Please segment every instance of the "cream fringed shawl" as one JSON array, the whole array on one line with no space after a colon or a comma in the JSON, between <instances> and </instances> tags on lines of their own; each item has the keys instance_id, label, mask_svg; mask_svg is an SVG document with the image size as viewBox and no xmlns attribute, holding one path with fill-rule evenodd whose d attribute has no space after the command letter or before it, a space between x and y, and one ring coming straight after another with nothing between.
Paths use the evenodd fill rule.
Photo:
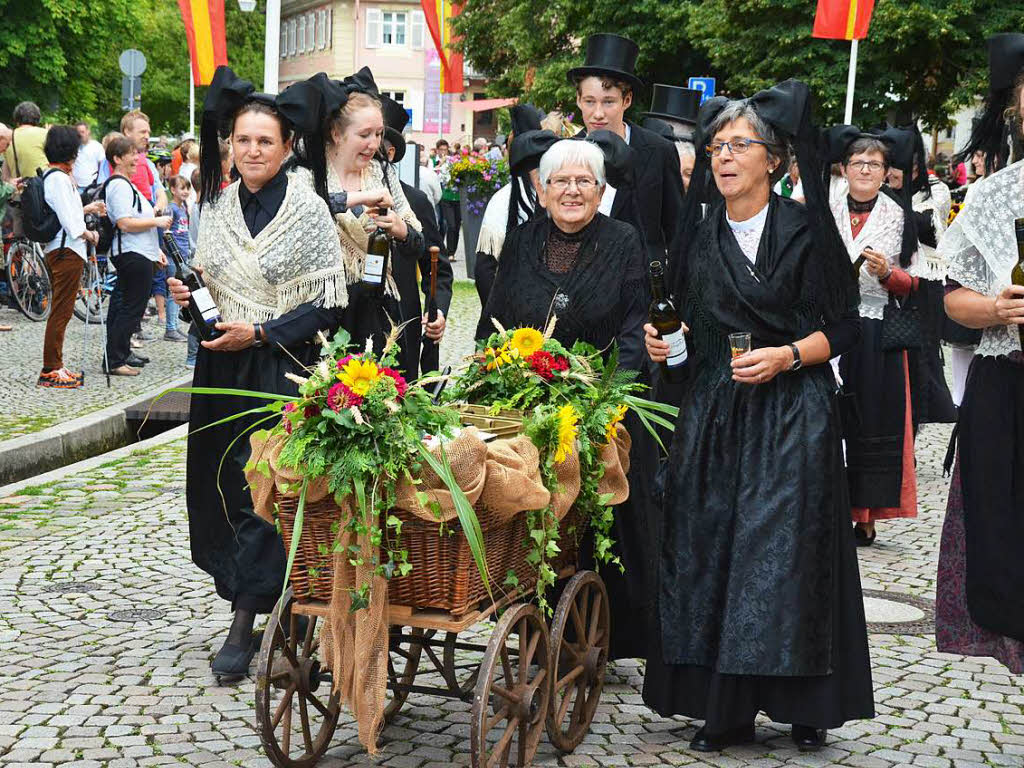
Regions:
<instances>
[{"instance_id":1,"label":"cream fringed shawl","mask_svg":"<svg viewBox=\"0 0 1024 768\"><path fill-rule=\"evenodd\" d=\"M218 201L203 208L195 261L204 269L204 278L225 321L264 322L280 316L307 302L326 308L345 307L348 300L345 264L327 204L315 193L309 172L300 168L288 173L287 189L280 209L271 222L255 238L251 236L242 214L239 198L239 181L223 189Z\"/></svg>"},{"instance_id":2,"label":"cream fringed shawl","mask_svg":"<svg viewBox=\"0 0 1024 768\"><path fill-rule=\"evenodd\" d=\"M365 262L369 239L369 232L374 228L365 210L358 218L349 209L334 216L337 234L348 274L353 282L361 279L365 268ZM387 182L385 182L385 169L379 161L373 160L362 172L361 187L363 191L382 189L389 189L394 205L394 209L409 227L421 232L422 226L413 212L404 194L400 181L393 167L387 167ZM345 191L332 164L328 163L328 192L337 193ZM388 267L389 271L387 289L389 294L397 297L398 293L391 273L393 260L389 260Z\"/></svg>"}]
</instances>

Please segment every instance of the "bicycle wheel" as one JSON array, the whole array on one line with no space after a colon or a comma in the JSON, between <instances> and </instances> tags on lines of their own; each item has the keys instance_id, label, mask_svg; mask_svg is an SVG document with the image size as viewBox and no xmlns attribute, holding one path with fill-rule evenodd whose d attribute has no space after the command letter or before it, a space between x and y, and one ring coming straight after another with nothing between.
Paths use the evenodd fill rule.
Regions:
<instances>
[{"instance_id":1,"label":"bicycle wheel","mask_svg":"<svg viewBox=\"0 0 1024 768\"><path fill-rule=\"evenodd\" d=\"M19 310L29 319L35 321L42 321L47 319L50 313L52 296L52 286L49 272L39 245L25 239L20 239L13 243L8 253L7 266L8 282L12 296Z\"/></svg>"},{"instance_id":2,"label":"bicycle wheel","mask_svg":"<svg viewBox=\"0 0 1024 768\"><path fill-rule=\"evenodd\" d=\"M78 298L76 300L73 311L76 318L94 324L99 324L107 310L108 292L105 288L104 281L95 263L89 261L83 270Z\"/></svg>"}]
</instances>

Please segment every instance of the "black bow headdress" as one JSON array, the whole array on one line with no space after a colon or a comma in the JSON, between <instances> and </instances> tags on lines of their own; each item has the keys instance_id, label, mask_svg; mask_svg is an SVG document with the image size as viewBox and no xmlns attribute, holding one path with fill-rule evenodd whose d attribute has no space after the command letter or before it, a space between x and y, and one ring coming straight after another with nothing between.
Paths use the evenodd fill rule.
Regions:
<instances>
[{"instance_id":1,"label":"black bow headdress","mask_svg":"<svg viewBox=\"0 0 1024 768\"><path fill-rule=\"evenodd\" d=\"M617 190L635 189L635 152L624 139L617 134L606 130L597 130L589 133L582 139L598 146L604 156L606 181ZM629 194L631 216L636 223L636 227L643 253L649 257L645 232L636 194Z\"/></svg>"},{"instance_id":2,"label":"black bow headdress","mask_svg":"<svg viewBox=\"0 0 1024 768\"><path fill-rule=\"evenodd\" d=\"M954 158L955 162L969 161L976 151L985 152L985 173L991 173L1005 165L1009 157L1010 131L1005 115L1016 81L1024 71L1024 33L1006 33L992 36L988 41L989 65L989 89L980 117L973 128L969 142Z\"/></svg>"},{"instance_id":3,"label":"black bow headdress","mask_svg":"<svg viewBox=\"0 0 1024 768\"><path fill-rule=\"evenodd\" d=\"M530 131L541 130L541 121L545 118L545 113L534 105L528 103L526 104L517 104L510 107L511 132L513 136Z\"/></svg>"},{"instance_id":4,"label":"black bow headdress","mask_svg":"<svg viewBox=\"0 0 1024 768\"><path fill-rule=\"evenodd\" d=\"M533 129L515 133L509 148L509 165L512 176L510 204L506 224L506 233L519 225L521 214L527 222L537 214L538 206L537 195L530 177L530 172L538 167L540 160L544 153L560 139L550 130Z\"/></svg>"},{"instance_id":5,"label":"black bow headdress","mask_svg":"<svg viewBox=\"0 0 1024 768\"><path fill-rule=\"evenodd\" d=\"M228 137L231 132L235 116L245 104L253 102L262 103L277 111L276 98L272 95L257 92L252 82L237 77L230 67L222 65L217 68L204 101L200 127L200 152L201 198L203 203L216 201L219 196L223 179L219 148L219 139Z\"/></svg>"},{"instance_id":6,"label":"black bow headdress","mask_svg":"<svg viewBox=\"0 0 1024 768\"><path fill-rule=\"evenodd\" d=\"M810 116L810 92L805 83L791 79L751 96L746 102L793 147L803 180L808 218L813 240L820 247L824 273L822 291L823 306L825 319L832 322L859 303L859 289L849 267L847 252L830 209L823 171L826 149L822 133L812 124ZM696 233L702 203L707 203L713 184L710 174L710 160L704 151L698 151L690 188L684 200L683 220L670 261L671 278L678 297L685 296L686 258ZM723 97L715 97L704 103L699 111L695 143L699 150L704 148L712 138L711 127L729 101Z\"/></svg>"}]
</instances>

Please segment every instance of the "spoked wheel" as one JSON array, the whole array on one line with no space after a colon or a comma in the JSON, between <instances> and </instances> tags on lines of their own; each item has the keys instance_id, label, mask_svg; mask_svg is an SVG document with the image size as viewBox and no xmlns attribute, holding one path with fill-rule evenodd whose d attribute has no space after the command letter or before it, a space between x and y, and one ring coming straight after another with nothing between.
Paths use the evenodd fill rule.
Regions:
<instances>
[{"instance_id":1,"label":"spoked wheel","mask_svg":"<svg viewBox=\"0 0 1024 768\"><path fill-rule=\"evenodd\" d=\"M542 734L551 690L549 640L547 625L535 605L518 603L503 615L491 636L475 687L470 733L472 765L476 768L505 768L510 765L523 767L530 764ZM510 646L509 640L517 634L517 646Z\"/></svg>"},{"instance_id":2,"label":"spoked wheel","mask_svg":"<svg viewBox=\"0 0 1024 768\"><path fill-rule=\"evenodd\" d=\"M35 321L47 320L51 309L52 289L50 275L40 248L30 241L22 239L12 243L7 255L7 273L9 289L17 307L28 319Z\"/></svg>"},{"instance_id":3,"label":"spoked wheel","mask_svg":"<svg viewBox=\"0 0 1024 768\"><path fill-rule=\"evenodd\" d=\"M607 592L602 579L593 571L579 571L568 583L557 606L552 624L551 636L552 654L551 700L546 719L547 734L554 746L564 752L572 751L582 742L588 731L597 708L603 687L610 643L610 619Z\"/></svg>"},{"instance_id":4,"label":"spoked wheel","mask_svg":"<svg viewBox=\"0 0 1024 768\"><path fill-rule=\"evenodd\" d=\"M408 697L410 691L405 687L414 684L423 648L423 641L434 636L434 629L427 632L419 628L407 628L399 626L392 626L389 633L388 686L388 701L384 713L385 722L390 723L401 709Z\"/></svg>"},{"instance_id":5,"label":"spoked wheel","mask_svg":"<svg viewBox=\"0 0 1024 768\"><path fill-rule=\"evenodd\" d=\"M443 666L445 681L452 693L465 700L469 699L474 690L480 672L479 650L467 644L458 645L458 632L446 632L443 649ZM478 658L457 658L456 649L476 651L473 655Z\"/></svg>"},{"instance_id":6,"label":"spoked wheel","mask_svg":"<svg viewBox=\"0 0 1024 768\"><path fill-rule=\"evenodd\" d=\"M103 278L95 263L89 262L83 271L78 296L74 305L73 314L80 320L94 324L99 324L106 310L108 293L105 289Z\"/></svg>"},{"instance_id":7,"label":"spoked wheel","mask_svg":"<svg viewBox=\"0 0 1024 768\"><path fill-rule=\"evenodd\" d=\"M339 718L339 697L332 692L332 676L317 660L319 645L316 616L310 616L303 632L299 616L292 613L294 601L293 593L290 588L276 606L265 629L258 662L255 696L257 727L266 754L277 768L312 768L328 748Z\"/></svg>"}]
</instances>

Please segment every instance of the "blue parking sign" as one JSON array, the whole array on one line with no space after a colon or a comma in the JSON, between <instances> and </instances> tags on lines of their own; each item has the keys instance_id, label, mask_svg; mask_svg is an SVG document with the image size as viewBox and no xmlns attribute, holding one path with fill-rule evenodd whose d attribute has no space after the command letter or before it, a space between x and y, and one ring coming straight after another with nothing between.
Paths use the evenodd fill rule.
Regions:
<instances>
[{"instance_id":1,"label":"blue parking sign","mask_svg":"<svg viewBox=\"0 0 1024 768\"><path fill-rule=\"evenodd\" d=\"M707 100L715 96L716 80L712 77L690 77L688 80L688 88L702 92L701 105Z\"/></svg>"}]
</instances>

